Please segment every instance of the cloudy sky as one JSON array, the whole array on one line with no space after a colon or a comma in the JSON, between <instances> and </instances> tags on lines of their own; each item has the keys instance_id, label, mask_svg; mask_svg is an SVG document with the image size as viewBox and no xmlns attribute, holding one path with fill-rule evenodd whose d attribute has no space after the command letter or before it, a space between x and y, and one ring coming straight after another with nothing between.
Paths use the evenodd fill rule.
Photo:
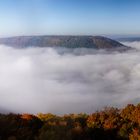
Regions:
<instances>
[{"instance_id":1,"label":"cloudy sky","mask_svg":"<svg viewBox=\"0 0 140 140\"><path fill-rule=\"evenodd\" d=\"M140 10L140 0L0 0L0 19L1 17L0 26L0 36L24 35L41 34L76 34L80 35L82 34L93 35L97 34L104 35L140 35L140 26L139 28L140 22L139 16Z\"/></svg>"}]
</instances>

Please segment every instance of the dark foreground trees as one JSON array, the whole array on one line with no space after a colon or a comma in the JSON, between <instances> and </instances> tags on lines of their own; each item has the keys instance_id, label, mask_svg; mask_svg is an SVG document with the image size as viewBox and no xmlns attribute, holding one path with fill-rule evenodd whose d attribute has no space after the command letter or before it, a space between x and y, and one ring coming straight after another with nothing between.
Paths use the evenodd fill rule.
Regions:
<instances>
[{"instance_id":1,"label":"dark foreground trees","mask_svg":"<svg viewBox=\"0 0 140 140\"><path fill-rule=\"evenodd\" d=\"M140 103L136 106L129 104L131 105L127 105L124 109L110 108L106 108L102 111L96 112L90 115L84 114L71 114L62 116L58 116L51 114L39 114L35 116L36 115L25 114L19 115L21 114L11 114L3 115L5 114L0 114L0 140L140 140Z\"/></svg>"}]
</instances>

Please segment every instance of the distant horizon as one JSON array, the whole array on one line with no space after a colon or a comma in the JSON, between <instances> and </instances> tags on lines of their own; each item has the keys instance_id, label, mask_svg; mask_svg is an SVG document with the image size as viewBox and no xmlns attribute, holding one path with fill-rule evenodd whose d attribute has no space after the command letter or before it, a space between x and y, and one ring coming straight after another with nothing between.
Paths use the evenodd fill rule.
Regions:
<instances>
[{"instance_id":1,"label":"distant horizon","mask_svg":"<svg viewBox=\"0 0 140 140\"><path fill-rule=\"evenodd\" d=\"M102 34L104 35L100 34L94 34L92 35L88 34L90 35L86 34L22 34L24 35L20 34L22 35L18 34L20 35L9 35L5 36L7 35L3 36L0 36L0 38L4 38L17 37L24 37L28 36L26 37L31 36L101 36L110 38L114 39L123 38L134 38L137 37L135 38L140 37L140 33L139 35L108 35Z\"/></svg>"}]
</instances>

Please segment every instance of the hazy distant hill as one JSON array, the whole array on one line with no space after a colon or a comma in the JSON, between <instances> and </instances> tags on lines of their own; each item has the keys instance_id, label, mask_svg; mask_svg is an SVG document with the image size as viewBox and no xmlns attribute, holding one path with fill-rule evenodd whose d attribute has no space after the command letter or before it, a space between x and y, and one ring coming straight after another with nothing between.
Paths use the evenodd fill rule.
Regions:
<instances>
[{"instance_id":1,"label":"hazy distant hill","mask_svg":"<svg viewBox=\"0 0 140 140\"><path fill-rule=\"evenodd\" d=\"M125 41L129 42L140 41L140 37L130 37L126 38L121 38L117 39L117 41L121 41L121 42Z\"/></svg>"},{"instance_id":2,"label":"hazy distant hill","mask_svg":"<svg viewBox=\"0 0 140 140\"><path fill-rule=\"evenodd\" d=\"M26 47L30 46L47 47L58 47L75 48L86 48L103 49L118 49L125 50L129 48L120 43L116 41L105 37L99 36L19 36L17 37L1 38L0 40L0 44L3 44L16 47Z\"/></svg>"}]
</instances>

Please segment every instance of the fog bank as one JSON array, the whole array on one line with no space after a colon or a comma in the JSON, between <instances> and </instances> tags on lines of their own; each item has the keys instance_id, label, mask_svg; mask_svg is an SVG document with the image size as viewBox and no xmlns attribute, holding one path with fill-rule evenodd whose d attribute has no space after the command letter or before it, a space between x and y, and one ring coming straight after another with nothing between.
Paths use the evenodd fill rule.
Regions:
<instances>
[{"instance_id":1,"label":"fog bank","mask_svg":"<svg viewBox=\"0 0 140 140\"><path fill-rule=\"evenodd\" d=\"M110 106L120 107L129 103L136 103L140 102L140 51L134 51L122 53L108 53L103 51L99 51L89 50L75 50L80 52L79 54L75 53L65 53L66 50L62 52L62 50L58 50L51 48L37 48L17 49L1 45L0 48L0 109L6 111L22 113L38 113L40 112L45 113L49 112L57 114L70 113L76 113L85 112L90 113L105 106ZM138 41L137 47L140 46Z\"/></svg>"}]
</instances>

